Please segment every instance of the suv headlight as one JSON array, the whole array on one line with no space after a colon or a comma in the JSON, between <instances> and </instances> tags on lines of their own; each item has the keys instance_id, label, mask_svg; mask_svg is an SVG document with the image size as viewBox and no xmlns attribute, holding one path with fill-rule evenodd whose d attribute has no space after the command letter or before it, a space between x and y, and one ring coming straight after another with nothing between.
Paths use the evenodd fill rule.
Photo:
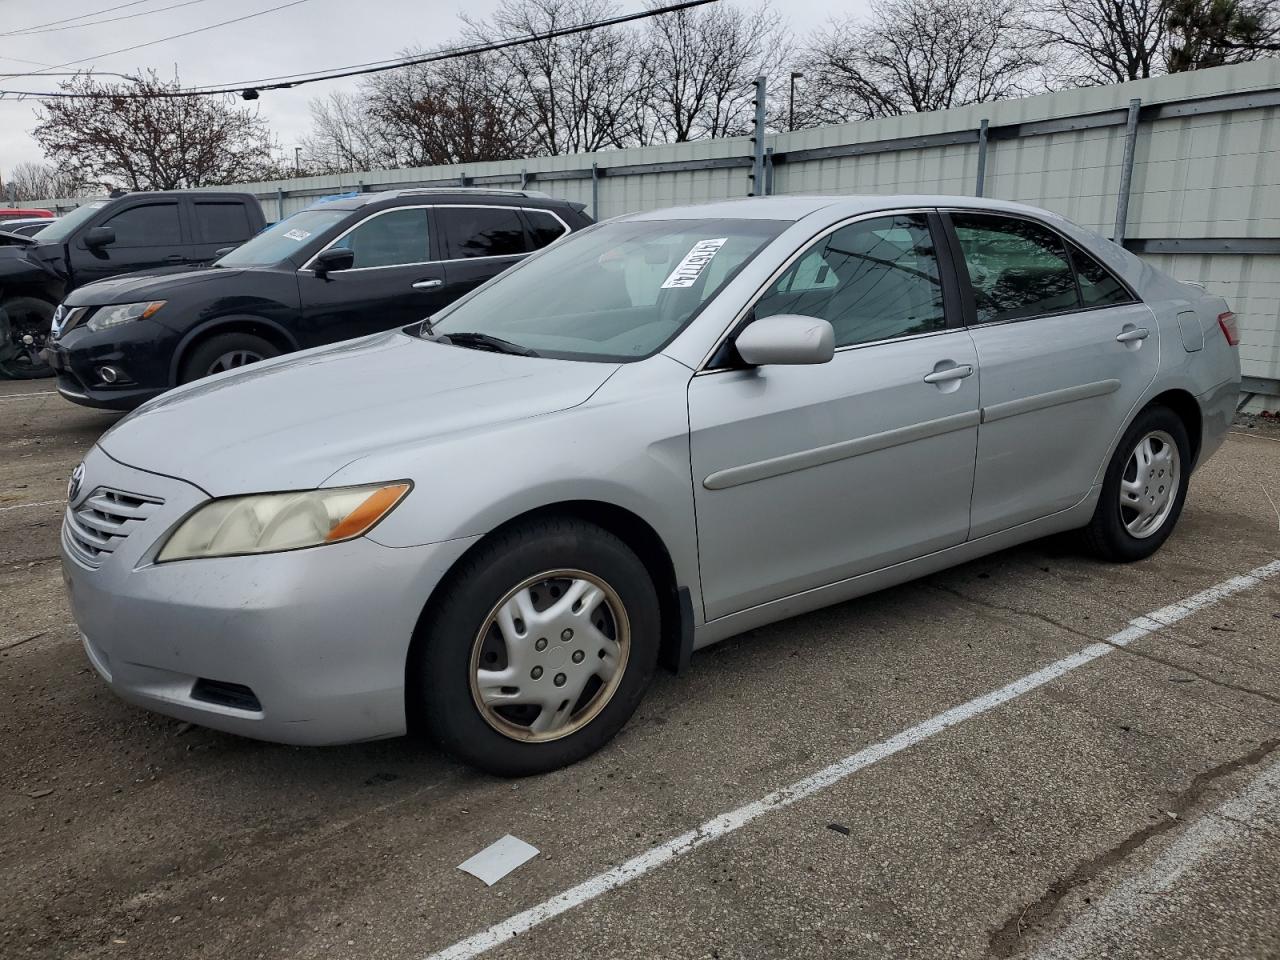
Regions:
<instances>
[{"instance_id":1,"label":"suv headlight","mask_svg":"<svg viewBox=\"0 0 1280 960\"><path fill-rule=\"evenodd\" d=\"M396 507L413 485L404 480L396 483L233 497L214 500L197 509L176 528L157 555L157 563L193 558L254 554L291 550L348 540L363 535Z\"/></svg>"},{"instance_id":2,"label":"suv headlight","mask_svg":"<svg viewBox=\"0 0 1280 960\"><path fill-rule=\"evenodd\" d=\"M131 321L151 317L165 305L167 301L156 301L105 306L97 309L86 325L87 329L97 332Z\"/></svg>"}]
</instances>

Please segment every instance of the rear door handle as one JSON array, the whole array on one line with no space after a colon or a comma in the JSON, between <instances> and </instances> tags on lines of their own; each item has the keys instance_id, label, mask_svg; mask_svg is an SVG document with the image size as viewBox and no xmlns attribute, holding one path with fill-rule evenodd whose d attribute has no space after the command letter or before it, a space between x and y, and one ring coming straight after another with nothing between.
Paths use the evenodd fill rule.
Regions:
<instances>
[{"instance_id":1,"label":"rear door handle","mask_svg":"<svg viewBox=\"0 0 1280 960\"><path fill-rule=\"evenodd\" d=\"M413 289L423 290L435 288L441 286L444 282L440 279L429 279L416 282L412 284Z\"/></svg>"},{"instance_id":2,"label":"rear door handle","mask_svg":"<svg viewBox=\"0 0 1280 960\"><path fill-rule=\"evenodd\" d=\"M934 371L924 376L923 381L930 384L934 384L963 379L972 375L974 371L972 365L965 364Z\"/></svg>"},{"instance_id":3,"label":"rear door handle","mask_svg":"<svg viewBox=\"0 0 1280 960\"><path fill-rule=\"evenodd\" d=\"M1117 342L1125 343L1144 340L1149 336L1149 328L1133 328L1122 332L1115 337Z\"/></svg>"}]
</instances>

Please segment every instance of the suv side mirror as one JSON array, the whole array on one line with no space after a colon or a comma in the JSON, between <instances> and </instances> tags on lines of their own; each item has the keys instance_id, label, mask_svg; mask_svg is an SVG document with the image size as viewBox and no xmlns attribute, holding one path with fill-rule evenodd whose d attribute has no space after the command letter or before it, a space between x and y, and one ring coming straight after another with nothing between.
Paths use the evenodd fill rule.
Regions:
<instances>
[{"instance_id":1,"label":"suv side mirror","mask_svg":"<svg viewBox=\"0 0 1280 960\"><path fill-rule=\"evenodd\" d=\"M100 226L91 229L85 234L84 241L85 245L90 249L95 249L112 244L116 241L116 236L114 228L106 226Z\"/></svg>"},{"instance_id":2,"label":"suv side mirror","mask_svg":"<svg viewBox=\"0 0 1280 960\"><path fill-rule=\"evenodd\" d=\"M313 262L313 267L315 274L318 278L325 278L330 272L346 270L351 268L354 262L354 250L338 248L332 248L323 251L316 256Z\"/></svg>"},{"instance_id":3,"label":"suv side mirror","mask_svg":"<svg viewBox=\"0 0 1280 960\"><path fill-rule=\"evenodd\" d=\"M755 320L736 337L735 346L743 361L753 366L781 364L792 365L819 364L829 362L834 354L834 332L830 323L823 319L798 315L780 314Z\"/></svg>"}]
</instances>

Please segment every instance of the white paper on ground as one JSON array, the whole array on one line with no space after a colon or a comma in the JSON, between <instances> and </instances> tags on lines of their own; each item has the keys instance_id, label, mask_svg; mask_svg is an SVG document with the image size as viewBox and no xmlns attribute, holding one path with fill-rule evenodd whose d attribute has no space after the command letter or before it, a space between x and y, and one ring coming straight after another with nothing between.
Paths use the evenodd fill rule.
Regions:
<instances>
[{"instance_id":1,"label":"white paper on ground","mask_svg":"<svg viewBox=\"0 0 1280 960\"><path fill-rule=\"evenodd\" d=\"M539 850L531 845L513 836L508 834L459 865L458 869L471 874L490 886L518 867L538 855Z\"/></svg>"}]
</instances>

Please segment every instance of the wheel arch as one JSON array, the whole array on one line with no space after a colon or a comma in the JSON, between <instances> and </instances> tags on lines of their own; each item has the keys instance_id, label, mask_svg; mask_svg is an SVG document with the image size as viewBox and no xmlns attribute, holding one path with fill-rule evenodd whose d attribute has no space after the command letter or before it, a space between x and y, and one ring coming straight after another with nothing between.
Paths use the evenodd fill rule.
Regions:
<instances>
[{"instance_id":1,"label":"wheel arch","mask_svg":"<svg viewBox=\"0 0 1280 960\"><path fill-rule=\"evenodd\" d=\"M280 349L282 353L298 350L299 346L293 334L277 322L256 315L245 314L220 317L206 321L186 333L179 342L170 364L169 378L171 387L178 385L180 372L183 364L192 351L212 337L228 333L241 332L261 337Z\"/></svg>"},{"instance_id":2,"label":"wheel arch","mask_svg":"<svg viewBox=\"0 0 1280 960\"><path fill-rule=\"evenodd\" d=\"M1191 461L1193 468L1197 465L1202 444L1203 432L1203 415L1198 401L1188 390L1173 387L1151 398L1140 410L1135 412L1133 419L1144 410L1154 406L1165 406L1178 415L1186 427L1191 448Z\"/></svg>"},{"instance_id":3,"label":"wheel arch","mask_svg":"<svg viewBox=\"0 0 1280 960\"><path fill-rule=\"evenodd\" d=\"M652 525L633 511L606 501L583 499L552 502L526 510L507 519L479 539L458 557L437 583L419 614L406 658L406 692L409 688L407 672L413 669L416 653L424 640L424 625L447 589L454 572L485 544L514 526L549 517L568 517L594 524L614 534L635 552L652 578L659 599L660 633L659 662L676 673L687 664L693 645L693 609L689 589L679 584L669 549Z\"/></svg>"}]
</instances>

